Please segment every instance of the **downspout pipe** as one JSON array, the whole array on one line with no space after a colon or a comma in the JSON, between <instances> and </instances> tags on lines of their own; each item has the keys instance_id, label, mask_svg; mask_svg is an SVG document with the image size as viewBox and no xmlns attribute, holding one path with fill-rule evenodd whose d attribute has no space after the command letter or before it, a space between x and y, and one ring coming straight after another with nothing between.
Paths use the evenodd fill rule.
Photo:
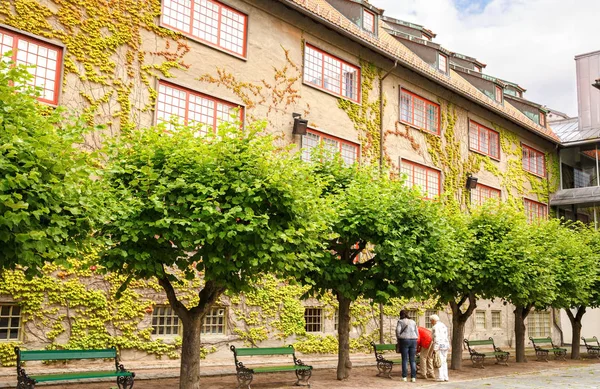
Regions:
<instances>
[{"instance_id":1,"label":"downspout pipe","mask_svg":"<svg viewBox=\"0 0 600 389\"><path fill-rule=\"evenodd\" d=\"M380 137L379 146L380 147L379 164L380 171L384 170L383 169L384 155L384 125L383 121L384 117L384 111L383 88L383 81L391 74L393 70L397 68L398 62L396 59L393 67L389 70L388 70L384 76L380 78L379 87L380 113L379 111L380 129L379 133ZM383 304L381 303L379 304L380 318L380 329L379 340L381 344L384 344L384 319Z\"/></svg>"},{"instance_id":2,"label":"downspout pipe","mask_svg":"<svg viewBox=\"0 0 600 389\"><path fill-rule=\"evenodd\" d=\"M379 111L380 119L380 129L379 133L380 137L380 148L379 165L381 171L383 169L384 155L384 122L383 124L384 118L384 111L383 88L383 81L397 68L398 62L396 59L393 67L389 70L388 70L384 76L380 78L379 87L380 113Z\"/></svg>"}]
</instances>

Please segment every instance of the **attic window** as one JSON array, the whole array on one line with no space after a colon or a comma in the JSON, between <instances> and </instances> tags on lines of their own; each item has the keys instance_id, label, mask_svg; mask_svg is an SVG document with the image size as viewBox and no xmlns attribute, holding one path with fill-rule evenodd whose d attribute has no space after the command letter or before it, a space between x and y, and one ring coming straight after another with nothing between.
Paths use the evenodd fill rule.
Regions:
<instances>
[{"instance_id":1,"label":"attic window","mask_svg":"<svg viewBox=\"0 0 600 389\"><path fill-rule=\"evenodd\" d=\"M375 33L375 14L365 9L363 9L363 26L364 30L369 31L367 32Z\"/></svg>"},{"instance_id":2,"label":"attic window","mask_svg":"<svg viewBox=\"0 0 600 389\"><path fill-rule=\"evenodd\" d=\"M540 110L539 119L539 124L540 126L544 127L546 126L545 121L545 114L541 111Z\"/></svg>"},{"instance_id":3,"label":"attic window","mask_svg":"<svg viewBox=\"0 0 600 389\"><path fill-rule=\"evenodd\" d=\"M438 54L438 69L443 72L446 73L447 71L447 58L446 56L439 53Z\"/></svg>"},{"instance_id":4,"label":"attic window","mask_svg":"<svg viewBox=\"0 0 600 389\"><path fill-rule=\"evenodd\" d=\"M476 65L474 65L474 71L479 72L481 72L482 69L480 69L482 68Z\"/></svg>"},{"instance_id":5,"label":"attic window","mask_svg":"<svg viewBox=\"0 0 600 389\"><path fill-rule=\"evenodd\" d=\"M502 99L503 91L501 87L497 86L495 86L495 100L500 103L502 103Z\"/></svg>"},{"instance_id":6,"label":"attic window","mask_svg":"<svg viewBox=\"0 0 600 389\"><path fill-rule=\"evenodd\" d=\"M424 34L422 34L422 39L424 39L430 41L431 39L428 35Z\"/></svg>"}]
</instances>

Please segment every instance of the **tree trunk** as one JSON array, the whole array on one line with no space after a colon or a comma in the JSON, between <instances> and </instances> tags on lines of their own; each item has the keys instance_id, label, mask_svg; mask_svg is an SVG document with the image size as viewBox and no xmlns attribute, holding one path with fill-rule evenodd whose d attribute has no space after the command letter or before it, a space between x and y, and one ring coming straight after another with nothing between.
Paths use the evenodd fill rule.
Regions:
<instances>
[{"instance_id":1,"label":"tree trunk","mask_svg":"<svg viewBox=\"0 0 600 389\"><path fill-rule=\"evenodd\" d=\"M578 307L576 315L574 315L569 308L565 310L569 319L571 323L572 329L572 336L571 347L572 345L571 359L580 359L581 335L582 323L582 318L586 311L586 307L583 306Z\"/></svg>"},{"instance_id":2,"label":"tree trunk","mask_svg":"<svg viewBox=\"0 0 600 389\"><path fill-rule=\"evenodd\" d=\"M452 300L450 304L452 311L452 319L451 360L451 364L450 368L453 370L459 370L462 366L462 361L463 345L465 325L467 321L476 307L476 299L474 295L465 295L457 302ZM464 313L460 309L467 300L469 301L469 305L467 309Z\"/></svg>"},{"instance_id":3,"label":"tree trunk","mask_svg":"<svg viewBox=\"0 0 600 389\"><path fill-rule=\"evenodd\" d=\"M351 300L338 293L337 298L339 304L338 311L339 316L338 323L338 355L337 378L339 380L347 379L350 375L350 371L352 366L350 359L350 349L349 345L350 327L350 308Z\"/></svg>"},{"instance_id":4,"label":"tree trunk","mask_svg":"<svg viewBox=\"0 0 600 389\"><path fill-rule=\"evenodd\" d=\"M165 291L168 299L171 306L182 322L183 326L183 333L180 372L180 380L179 389L200 389L200 368L201 332L202 323L206 313L224 291L223 287L218 285L213 281L207 281L203 288L200 292L198 305L190 309L186 308L177 298L176 293L169 279L166 276L158 279L159 283Z\"/></svg>"},{"instance_id":5,"label":"tree trunk","mask_svg":"<svg viewBox=\"0 0 600 389\"><path fill-rule=\"evenodd\" d=\"M516 358L516 362L520 363L523 362L527 362L525 355L525 320L532 309L532 305L522 306L517 305L515 308L515 336Z\"/></svg>"}]
</instances>

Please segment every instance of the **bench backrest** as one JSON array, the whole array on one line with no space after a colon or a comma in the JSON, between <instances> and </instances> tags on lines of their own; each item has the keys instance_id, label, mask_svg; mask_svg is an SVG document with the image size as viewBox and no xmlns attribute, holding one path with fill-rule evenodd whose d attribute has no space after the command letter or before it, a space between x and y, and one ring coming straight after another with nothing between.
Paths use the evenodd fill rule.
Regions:
<instances>
[{"instance_id":1,"label":"bench backrest","mask_svg":"<svg viewBox=\"0 0 600 389\"><path fill-rule=\"evenodd\" d=\"M371 344L374 348L375 352L386 351L392 350L395 351L396 349L396 344L379 344L371 343Z\"/></svg>"},{"instance_id":2,"label":"bench backrest","mask_svg":"<svg viewBox=\"0 0 600 389\"><path fill-rule=\"evenodd\" d=\"M598 346L600 346L600 342L599 342L597 337L595 336L591 338L585 338L583 337L581 338L586 346L587 346L589 342L590 344L595 342Z\"/></svg>"},{"instance_id":3,"label":"bench backrest","mask_svg":"<svg viewBox=\"0 0 600 389\"><path fill-rule=\"evenodd\" d=\"M530 340L533 344L535 348L537 343L537 345L546 344L551 344L553 347L553 342L551 338L550 337L542 338L537 338L529 337Z\"/></svg>"},{"instance_id":4,"label":"bench backrest","mask_svg":"<svg viewBox=\"0 0 600 389\"><path fill-rule=\"evenodd\" d=\"M117 357L117 352L115 348L90 350L34 350L22 351L16 347L15 351L20 361L38 361L61 360L88 359L113 359Z\"/></svg>"},{"instance_id":5,"label":"bench backrest","mask_svg":"<svg viewBox=\"0 0 600 389\"><path fill-rule=\"evenodd\" d=\"M256 356L279 355L292 355L296 352L292 346L286 347L259 348L236 348L232 345L232 351L238 356Z\"/></svg>"},{"instance_id":6,"label":"bench backrest","mask_svg":"<svg viewBox=\"0 0 600 389\"><path fill-rule=\"evenodd\" d=\"M494 345L494 342L492 338L488 338L490 339L482 340L471 340L465 339L464 341L468 346L472 347L476 346L489 345Z\"/></svg>"}]
</instances>

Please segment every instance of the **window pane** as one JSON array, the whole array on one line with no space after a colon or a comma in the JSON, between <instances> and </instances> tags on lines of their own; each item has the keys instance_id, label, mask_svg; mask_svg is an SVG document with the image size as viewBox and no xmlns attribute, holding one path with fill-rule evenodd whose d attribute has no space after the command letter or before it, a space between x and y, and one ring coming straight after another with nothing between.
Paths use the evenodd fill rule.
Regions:
<instances>
[{"instance_id":1,"label":"window pane","mask_svg":"<svg viewBox=\"0 0 600 389\"><path fill-rule=\"evenodd\" d=\"M305 308L304 318L306 323L305 328L306 332L322 332L322 308Z\"/></svg>"},{"instance_id":2,"label":"window pane","mask_svg":"<svg viewBox=\"0 0 600 389\"><path fill-rule=\"evenodd\" d=\"M327 90L337 95L349 98L358 102L360 85L359 69L335 57L322 52L308 45L305 46L304 70L304 80L305 82Z\"/></svg>"},{"instance_id":3,"label":"window pane","mask_svg":"<svg viewBox=\"0 0 600 389\"><path fill-rule=\"evenodd\" d=\"M303 136L302 143L302 160L307 161L307 162L311 160L311 155L314 148L318 146L320 137L318 135L308 132Z\"/></svg>"},{"instance_id":4,"label":"window pane","mask_svg":"<svg viewBox=\"0 0 600 389\"><path fill-rule=\"evenodd\" d=\"M201 334L225 334L225 316L226 310L223 308L216 308L212 308L207 314L204 319Z\"/></svg>"}]
</instances>

